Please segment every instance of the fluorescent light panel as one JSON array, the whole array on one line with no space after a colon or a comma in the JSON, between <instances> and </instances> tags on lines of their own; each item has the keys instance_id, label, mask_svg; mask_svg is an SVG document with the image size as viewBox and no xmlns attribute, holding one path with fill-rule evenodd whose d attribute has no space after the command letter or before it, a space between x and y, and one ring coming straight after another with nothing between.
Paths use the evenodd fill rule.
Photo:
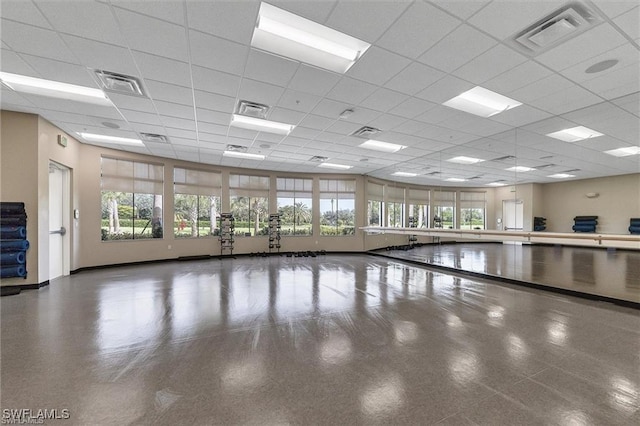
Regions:
<instances>
[{"instance_id":1,"label":"fluorescent light panel","mask_svg":"<svg viewBox=\"0 0 640 426\"><path fill-rule=\"evenodd\" d=\"M504 169L508 171L521 172L527 172L537 170L534 168L532 168L524 166L515 166L506 169Z\"/></svg>"},{"instance_id":2,"label":"fluorescent light panel","mask_svg":"<svg viewBox=\"0 0 640 426\"><path fill-rule=\"evenodd\" d=\"M505 186L508 184L501 182L492 182L485 185L490 186L494 186L496 187Z\"/></svg>"},{"instance_id":3,"label":"fluorescent light panel","mask_svg":"<svg viewBox=\"0 0 640 426\"><path fill-rule=\"evenodd\" d=\"M481 87L477 86L445 102L443 105L466 112L483 117L489 117L521 105L523 105L517 101Z\"/></svg>"},{"instance_id":4,"label":"fluorescent light panel","mask_svg":"<svg viewBox=\"0 0 640 426\"><path fill-rule=\"evenodd\" d=\"M625 147L606 151L604 153L614 156L618 157L622 157L636 155L640 155L640 146L633 146L629 147Z\"/></svg>"},{"instance_id":5,"label":"fluorescent light panel","mask_svg":"<svg viewBox=\"0 0 640 426\"><path fill-rule=\"evenodd\" d=\"M369 140L359 145L359 147L363 148L368 149L390 153L393 153L405 148L406 146L385 142L374 140Z\"/></svg>"},{"instance_id":6,"label":"fluorescent light panel","mask_svg":"<svg viewBox=\"0 0 640 426\"><path fill-rule=\"evenodd\" d=\"M344 165L340 164L323 162L318 165L318 167L345 170L353 168L351 167L353 166Z\"/></svg>"},{"instance_id":7,"label":"fluorescent light panel","mask_svg":"<svg viewBox=\"0 0 640 426\"><path fill-rule=\"evenodd\" d=\"M463 182L467 181L467 179L459 178L447 178L446 181L453 182Z\"/></svg>"},{"instance_id":8,"label":"fluorescent light panel","mask_svg":"<svg viewBox=\"0 0 640 426\"><path fill-rule=\"evenodd\" d=\"M296 127L294 125L283 123L262 119L236 114L233 114L232 117L231 126L252 130L287 135Z\"/></svg>"},{"instance_id":9,"label":"fluorescent light panel","mask_svg":"<svg viewBox=\"0 0 640 426\"><path fill-rule=\"evenodd\" d=\"M0 72L0 79L6 86L15 91L24 93L57 98L104 105L112 105L110 101L102 90L98 89L31 77L3 72Z\"/></svg>"},{"instance_id":10,"label":"fluorescent light panel","mask_svg":"<svg viewBox=\"0 0 640 426\"><path fill-rule=\"evenodd\" d=\"M485 161L484 160L475 158L462 156L458 156L447 160L445 161L462 164L475 164L481 162Z\"/></svg>"},{"instance_id":11,"label":"fluorescent light panel","mask_svg":"<svg viewBox=\"0 0 640 426\"><path fill-rule=\"evenodd\" d=\"M572 178L576 176L575 175L563 173L557 173L559 174L555 174L547 176L547 177L551 178L560 179Z\"/></svg>"},{"instance_id":12,"label":"fluorescent light panel","mask_svg":"<svg viewBox=\"0 0 640 426\"><path fill-rule=\"evenodd\" d=\"M224 151L223 154L224 157L229 157L245 159L261 160L265 160L265 155L257 154L253 154L244 152L234 151Z\"/></svg>"},{"instance_id":13,"label":"fluorescent light panel","mask_svg":"<svg viewBox=\"0 0 640 426\"><path fill-rule=\"evenodd\" d=\"M397 172L392 173L393 176L406 177L416 177L417 175L416 173L404 172L399 171Z\"/></svg>"},{"instance_id":14,"label":"fluorescent light panel","mask_svg":"<svg viewBox=\"0 0 640 426\"><path fill-rule=\"evenodd\" d=\"M84 139L88 141L103 143L110 143L124 145L144 146L144 143L139 139L128 138L105 135L78 132L77 134Z\"/></svg>"},{"instance_id":15,"label":"fluorescent light panel","mask_svg":"<svg viewBox=\"0 0 640 426\"><path fill-rule=\"evenodd\" d=\"M251 42L251 46L339 73L345 73L362 55L370 46L370 44L345 34L263 2L260 6L258 19Z\"/></svg>"},{"instance_id":16,"label":"fluorescent light panel","mask_svg":"<svg viewBox=\"0 0 640 426\"><path fill-rule=\"evenodd\" d=\"M570 128L555 132L547 134L547 136L567 142L575 142L596 137L603 136L603 134L601 133L583 126L579 126Z\"/></svg>"}]
</instances>

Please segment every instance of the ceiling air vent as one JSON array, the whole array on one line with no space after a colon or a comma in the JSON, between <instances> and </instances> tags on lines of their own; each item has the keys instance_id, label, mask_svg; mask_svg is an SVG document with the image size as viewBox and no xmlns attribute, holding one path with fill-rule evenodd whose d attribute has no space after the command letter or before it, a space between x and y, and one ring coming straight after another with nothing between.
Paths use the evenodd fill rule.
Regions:
<instances>
[{"instance_id":1,"label":"ceiling air vent","mask_svg":"<svg viewBox=\"0 0 640 426\"><path fill-rule=\"evenodd\" d=\"M102 85L104 90L117 93L136 96L146 97L139 80L135 77L125 75L107 71L99 70L94 70Z\"/></svg>"},{"instance_id":2,"label":"ceiling air vent","mask_svg":"<svg viewBox=\"0 0 640 426\"><path fill-rule=\"evenodd\" d=\"M582 169L579 169L575 168L577 169L572 169L563 171L562 173L570 173L579 171Z\"/></svg>"},{"instance_id":3,"label":"ceiling air vent","mask_svg":"<svg viewBox=\"0 0 640 426\"><path fill-rule=\"evenodd\" d=\"M373 136L381 132L381 130L379 129L367 126L365 126L353 132L351 135L352 136L368 139L369 139Z\"/></svg>"},{"instance_id":4,"label":"ceiling air vent","mask_svg":"<svg viewBox=\"0 0 640 426\"><path fill-rule=\"evenodd\" d=\"M557 164L548 163L550 164L545 164L538 166L535 167L538 169L542 169L546 168L555 167L556 165Z\"/></svg>"},{"instance_id":5,"label":"ceiling air vent","mask_svg":"<svg viewBox=\"0 0 640 426\"><path fill-rule=\"evenodd\" d=\"M441 172L435 171L433 172L427 173L424 175L436 175L441 174Z\"/></svg>"},{"instance_id":6,"label":"ceiling air vent","mask_svg":"<svg viewBox=\"0 0 640 426\"><path fill-rule=\"evenodd\" d=\"M328 157L322 156L312 156L309 161L316 162L324 162L328 160Z\"/></svg>"},{"instance_id":7,"label":"ceiling air vent","mask_svg":"<svg viewBox=\"0 0 640 426\"><path fill-rule=\"evenodd\" d=\"M515 160L516 158L515 156L507 155L509 156L505 156L497 158L496 158L490 161L502 161Z\"/></svg>"},{"instance_id":8,"label":"ceiling air vent","mask_svg":"<svg viewBox=\"0 0 640 426\"><path fill-rule=\"evenodd\" d=\"M600 21L600 18L583 4L577 2L573 2L564 6L520 32L515 35L509 42L522 52L529 56L535 56L560 44L572 38L591 27L595 23Z\"/></svg>"},{"instance_id":9,"label":"ceiling air vent","mask_svg":"<svg viewBox=\"0 0 640 426\"><path fill-rule=\"evenodd\" d=\"M240 152L245 152L247 151L247 147L245 146L238 145L228 144L226 148L227 151Z\"/></svg>"},{"instance_id":10,"label":"ceiling air vent","mask_svg":"<svg viewBox=\"0 0 640 426\"><path fill-rule=\"evenodd\" d=\"M168 142L168 138L164 135L149 133L141 133L139 134L142 140L149 142L163 143L167 143Z\"/></svg>"},{"instance_id":11,"label":"ceiling air vent","mask_svg":"<svg viewBox=\"0 0 640 426\"><path fill-rule=\"evenodd\" d=\"M238 104L237 113L238 114L256 118L265 119L268 111L270 107L268 105L260 104L255 102L240 100Z\"/></svg>"}]
</instances>

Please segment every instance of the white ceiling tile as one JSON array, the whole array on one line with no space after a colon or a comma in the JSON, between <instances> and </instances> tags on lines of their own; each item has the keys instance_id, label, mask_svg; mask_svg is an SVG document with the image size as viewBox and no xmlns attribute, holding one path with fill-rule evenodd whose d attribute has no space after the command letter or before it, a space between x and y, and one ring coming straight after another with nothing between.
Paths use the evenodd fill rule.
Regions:
<instances>
[{"instance_id":1,"label":"white ceiling tile","mask_svg":"<svg viewBox=\"0 0 640 426\"><path fill-rule=\"evenodd\" d=\"M336 84L340 79L340 75L306 65L302 64L291 81L288 87L291 89L322 96L326 95Z\"/></svg>"},{"instance_id":2,"label":"white ceiling tile","mask_svg":"<svg viewBox=\"0 0 640 426\"><path fill-rule=\"evenodd\" d=\"M334 123L336 119L332 119L324 117L319 115L309 114L298 124L302 126L317 130L325 130Z\"/></svg>"},{"instance_id":3,"label":"white ceiling tile","mask_svg":"<svg viewBox=\"0 0 640 426\"><path fill-rule=\"evenodd\" d=\"M203 32L240 43L247 44L250 42L257 19L258 8L260 3L256 1L241 1L243 2L229 1L212 2L206 1L197 1L195 2L187 2L188 20L189 27Z\"/></svg>"},{"instance_id":4,"label":"white ceiling tile","mask_svg":"<svg viewBox=\"0 0 640 426\"><path fill-rule=\"evenodd\" d=\"M574 82L581 83L585 81L602 77L602 76L629 66L635 66L638 70L640 67L640 51L635 47L630 44L625 44L616 48L567 68L562 71L561 74ZM586 70L591 66L605 60L618 60L617 64L611 68L597 73L586 73ZM640 74L640 69L637 73Z\"/></svg>"},{"instance_id":5,"label":"white ceiling tile","mask_svg":"<svg viewBox=\"0 0 640 426\"><path fill-rule=\"evenodd\" d=\"M437 124L454 116L459 112L454 109L440 105L439 104L425 113L420 115L415 118L418 120L433 124Z\"/></svg>"},{"instance_id":6,"label":"white ceiling tile","mask_svg":"<svg viewBox=\"0 0 640 426\"><path fill-rule=\"evenodd\" d=\"M26 62L16 53L12 51L5 49L1 49L0 63L2 67L2 71L12 73L34 77L39 77L40 75Z\"/></svg>"},{"instance_id":7,"label":"white ceiling tile","mask_svg":"<svg viewBox=\"0 0 640 426\"><path fill-rule=\"evenodd\" d=\"M221 125L228 126L231 120L232 112L224 112L208 110L203 108L196 108L197 118L198 116L198 122L204 122Z\"/></svg>"},{"instance_id":8,"label":"white ceiling tile","mask_svg":"<svg viewBox=\"0 0 640 426\"><path fill-rule=\"evenodd\" d=\"M340 1L335 7L326 23L327 26L355 37L371 43L375 42L409 5L410 1L381 1L369 2L364 8L361 2Z\"/></svg>"},{"instance_id":9,"label":"white ceiling tile","mask_svg":"<svg viewBox=\"0 0 640 426\"><path fill-rule=\"evenodd\" d=\"M124 45L125 41L108 5L92 1L38 1L37 5L57 31L85 38L118 45ZM77 16L82 16L82 19L77 19Z\"/></svg>"},{"instance_id":10,"label":"white ceiling tile","mask_svg":"<svg viewBox=\"0 0 640 426\"><path fill-rule=\"evenodd\" d=\"M193 106L193 93L191 89L186 87L166 83L149 79L145 80L146 87L149 97L155 100L165 101L185 105Z\"/></svg>"},{"instance_id":11,"label":"white ceiling tile","mask_svg":"<svg viewBox=\"0 0 640 426\"><path fill-rule=\"evenodd\" d=\"M168 128L172 128L188 130L195 130L195 122L192 120L177 117L173 116L166 116L160 115L160 119L164 126Z\"/></svg>"},{"instance_id":12,"label":"white ceiling tile","mask_svg":"<svg viewBox=\"0 0 640 426\"><path fill-rule=\"evenodd\" d=\"M406 118L390 114L383 114L367 124L370 126L377 128L383 131L386 130L392 129L397 126L406 121Z\"/></svg>"},{"instance_id":13,"label":"white ceiling tile","mask_svg":"<svg viewBox=\"0 0 640 426\"><path fill-rule=\"evenodd\" d=\"M61 37L82 65L88 68L103 70L129 75L138 75L138 70L132 56L127 48L69 35L62 34Z\"/></svg>"},{"instance_id":14,"label":"white ceiling tile","mask_svg":"<svg viewBox=\"0 0 640 426\"><path fill-rule=\"evenodd\" d=\"M444 121L439 124L445 127L479 136L488 136L508 130L510 126L461 112Z\"/></svg>"},{"instance_id":15,"label":"white ceiling tile","mask_svg":"<svg viewBox=\"0 0 640 426\"><path fill-rule=\"evenodd\" d=\"M637 2L634 0L608 0L606 1L600 1L596 3L598 8L609 17L612 18L616 17L632 9L637 6Z\"/></svg>"},{"instance_id":16,"label":"white ceiling tile","mask_svg":"<svg viewBox=\"0 0 640 426\"><path fill-rule=\"evenodd\" d=\"M156 112L146 112L134 110L120 109L121 114L125 117L128 122L133 123L141 123L146 125L161 126L163 125L158 116Z\"/></svg>"},{"instance_id":17,"label":"white ceiling tile","mask_svg":"<svg viewBox=\"0 0 640 426\"><path fill-rule=\"evenodd\" d=\"M25 54L21 56L32 68L40 70L40 77L45 79L93 88L99 88L96 82L85 67L67 63Z\"/></svg>"},{"instance_id":18,"label":"white ceiling tile","mask_svg":"<svg viewBox=\"0 0 640 426\"><path fill-rule=\"evenodd\" d=\"M613 99L640 91L640 69L638 63L621 68L616 68L607 73L593 79L586 81L581 84L585 88L606 99Z\"/></svg>"},{"instance_id":19,"label":"white ceiling tile","mask_svg":"<svg viewBox=\"0 0 640 426\"><path fill-rule=\"evenodd\" d=\"M201 139L205 139L207 138L203 135L207 133L219 135L226 135L228 129L228 125L211 124L213 123L202 122L198 121L198 129Z\"/></svg>"},{"instance_id":20,"label":"white ceiling tile","mask_svg":"<svg viewBox=\"0 0 640 426\"><path fill-rule=\"evenodd\" d=\"M430 49L418 59L420 62L447 72L451 72L489 49L497 44L495 40L485 35L481 32L468 25L461 25ZM457 53L452 55L452 51Z\"/></svg>"},{"instance_id":21,"label":"white ceiling tile","mask_svg":"<svg viewBox=\"0 0 640 426\"><path fill-rule=\"evenodd\" d=\"M414 59L417 58L460 24L460 21L431 5L421 2L415 2L394 23L379 40L376 44L389 50Z\"/></svg>"},{"instance_id":22,"label":"white ceiling tile","mask_svg":"<svg viewBox=\"0 0 640 426\"><path fill-rule=\"evenodd\" d=\"M153 101L158 111L161 116L166 116L185 119L188 120L194 120L194 111L193 106L187 106L168 102L162 101Z\"/></svg>"},{"instance_id":23,"label":"white ceiling tile","mask_svg":"<svg viewBox=\"0 0 640 426\"><path fill-rule=\"evenodd\" d=\"M361 102L362 106L383 112L387 111L409 98L410 96L384 88L380 88Z\"/></svg>"},{"instance_id":24,"label":"white ceiling tile","mask_svg":"<svg viewBox=\"0 0 640 426\"><path fill-rule=\"evenodd\" d=\"M393 128L394 132L402 133L411 135L414 134L422 134L427 125L426 123L414 120L408 120L397 126Z\"/></svg>"},{"instance_id":25,"label":"white ceiling tile","mask_svg":"<svg viewBox=\"0 0 640 426\"><path fill-rule=\"evenodd\" d=\"M511 92L510 97L524 103L528 103L536 99L557 93L558 91L566 89L572 86L571 82L565 78L556 74L552 74L545 78L536 81L520 89Z\"/></svg>"},{"instance_id":26,"label":"white ceiling tile","mask_svg":"<svg viewBox=\"0 0 640 426\"><path fill-rule=\"evenodd\" d=\"M637 117L640 117L640 93L635 93L613 100L612 103L625 110L633 114Z\"/></svg>"},{"instance_id":27,"label":"white ceiling tile","mask_svg":"<svg viewBox=\"0 0 640 426\"><path fill-rule=\"evenodd\" d=\"M576 37L536 57L537 61L557 71L565 69L571 66L611 50L627 42L627 40L608 23L602 23L594 28L588 29Z\"/></svg>"},{"instance_id":28,"label":"white ceiling tile","mask_svg":"<svg viewBox=\"0 0 640 426\"><path fill-rule=\"evenodd\" d=\"M347 77L343 77L327 95L327 97L353 105L357 105L377 89L377 87L373 85Z\"/></svg>"},{"instance_id":29,"label":"white ceiling tile","mask_svg":"<svg viewBox=\"0 0 640 426\"><path fill-rule=\"evenodd\" d=\"M497 45L478 57L468 62L464 65L452 73L456 76L466 80L477 84L481 84L490 79L509 70L526 61L526 57L502 45Z\"/></svg>"},{"instance_id":30,"label":"white ceiling tile","mask_svg":"<svg viewBox=\"0 0 640 426\"><path fill-rule=\"evenodd\" d=\"M613 22L625 32L630 38L635 40L640 38L640 6L637 7L615 18Z\"/></svg>"},{"instance_id":31,"label":"white ceiling tile","mask_svg":"<svg viewBox=\"0 0 640 426\"><path fill-rule=\"evenodd\" d=\"M244 68L248 51L248 47L234 42L195 31L191 30L189 32L191 52L191 64L198 65L217 70L234 74L241 74Z\"/></svg>"},{"instance_id":32,"label":"white ceiling tile","mask_svg":"<svg viewBox=\"0 0 640 426\"><path fill-rule=\"evenodd\" d=\"M444 76L445 74L435 69L419 63L414 62L389 81L385 86L386 88L398 91L406 94L413 95L423 90Z\"/></svg>"},{"instance_id":33,"label":"white ceiling tile","mask_svg":"<svg viewBox=\"0 0 640 426\"><path fill-rule=\"evenodd\" d=\"M344 136L350 135L355 131L362 127L360 124L352 123L340 120L333 123L327 130L329 132Z\"/></svg>"},{"instance_id":34,"label":"white ceiling tile","mask_svg":"<svg viewBox=\"0 0 640 426\"><path fill-rule=\"evenodd\" d=\"M474 87L476 85L460 79L451 75L446 76L415 95L416 97L440 104Z\"/></svg>"},{"instance_id":35,"label":"white ceiling tile","mask_svg":"<svg viewBox=\"0 0 640 426\"><path fill-rule=\"evenodd\" d=\"M345 120L352 122L362 124L367 124L371 122L376 120L381 114L381 112L374 110L369 109L358 106L358 107L354 108L354 112Z\"/></svg>"},{"instance_id":36,"label":"white ceiling tile","mask_svg":"<svg viewBox=\"0 0 640 426\"><path fill-rule=\"evenodd\" d=\"M278 102L278 106L289 109L306 113L310 112L317 104L322 99L318 96L303 92L292 90L286 90Z\"/></svg>"},{"instance_id":37,"label":"white ceiling tile","mask_svg":"<svg viewBox=\"0 0 640 426\"><path fill-rule=\"evenodd\" d=\"M168 128L167 130L167 134L165 134L171 138L182 138L191 139L195 140L197 138L196 136L196 132L191 130L187 130Z\"/></svg>"},{"instance_id":38,"label":"white ceiling tile","mask_svg":"<svg viewBox=\"0 0 640 426\"><path fill-rule=\"evenodd\" d=\"M150 55L143 52L133 52L135 60L139 67L142 73L142 77L187 87L191 87L191 80L189 74L189 67L187 63L174 60L154 55Z\"/></svg>"},{"instance_id":39,"label":"white ceiling tile","mask_svg":"<svg viewBox=\"0 0 640 426\"><path fill-rule=\"evenodd\" d=\"M514 91L534 82L542 79L552 74L552 72L536 62L529 60L483 83L483 87L497 92L507 96Z\"/></svg>"},{"instance_id":40,"label":"white ceiling tile","mask_svg":"<svg viewBox=\"0 0 640 426\"><path fill-rule=\"evenodd\" d=\"M469 19L469 23L490 34L501 40L513 35L538 21L556 9L560 8L565 2L561 0L547 0L543 1L495 1L485 7L479 12Z\"/></svg>"},{"instance_id":41,"label":"white ceiling tile","mask_svg":"<svg viewBox=\"0 0 640 426\"><path fill-rule=\"evenodd\" d=\"M413 118L419 115L423 114L436 106L436 104L421 99L413 98L409 99L390 110L389 113L409 118Z\"/></svg>"},{"instance_id":42,"label":"white ceiling tile","mask_svg":"<svg viewBox=\"0 0 640 426\"><path fill-rule=\"evenodd\" d=\"M552 115L548 113L527 105L523 105L492 116L490 119L501 123L516 127L522 126L548 118Z\"/></svg>"},{"instance_id":43,"label":"white ceiling tile","mask_svg":"<svg viewBox=\"0 0 640 426\"><path fill-rule=\"evenodd\" d=\"M267 116L267 118L274 121L297 125L307 114L301 112L279 107L274 107L276 108L271 108Z\"/></svg>"},{"instance_id":44,"label":"white ceiling tile","mask_svg":"<svg viewBox=\"0 0 640 426\"><path fill-rule=\"evenodd\" d=\"M3 41L13 50L19 53L24 53L71 63L75 63L76 59L55 32L41 28L2 19L0 25L2 29L2 35Z\"/></svg>"},{"instance_id":45,"label":"white ceiling tile","mask_svg":"<svg viewBox=\"0 0 640 426\"><path fill-rule=\"evenodd\" d=\"M285 89L281 87L248 79L243 79L239 93L239 99L264 104L271 106L276 105L283 94Z\"/></svg>"},{"instance_id":46,"label":"white ceiling tile","mask_svg":"<svg viewBox=\"0 0 640 426\"><path fill-rule=\"evenodd\" d=\"M365 53L349 70L346 74L352 77L366 82L378 85L382 85L411 63L409 59L403 57L379 48L372 46Z\"/></svg>"},{"instance_id":47,"label":"white ceiling tile","mask_svg":"<svg viewBox=\"0 0 640 426\"><path fill-rule=\"evenodd\" d=\"M32 2L21 0L3 0L2 5L1 16L6 19L40 27L48 29L52 29L50 25L41 13Z\"/></svg>"},{"instance_id":48,"label":"white ceiling tile","mask_svg":"<svg viewBox=\"0 0 640 426\"><path fill-rule=\"evenodd\" d=\"M601 98L586 90L577 86L573 86L555 93L529 102L532 105L542 110L556 114L562 114L592 105L602 101Z\"/></svg>"},{"instance_id":49,"label":"white ceiling tile","mask_svg":"<svg viewBox=\"0 0 640 426\"><path fill-rule=\"evenodd\" d=\"M201 90L233 97L237 95L240 84L240 77L238 76L198 66L192 66L193 81L193 85L196 90Z\"/></svg>"},{"instance_id":50,"label":"white ceiling tile","mask_svg":"<svg viewBox=\"0 0 640 426\"><path fill-rule=\"evenodd\" d=\"M351 108L350 104L335 101L325 98L314 108L313 113L321 116L336 120L338 120L341 113L346 109Z\"/></svg>"},{"instance_id":51,"label":"white ceiling tile","mask_svg":"<svg viewBox=\"0 0 640 426\"><path fill-rule=\"evenodd\" d=\"M126 95L114 93L108 93L109 98L118 108L123 109L132 110L151 113L155 113L155 108L151 100L147 98L138 96Z\"/></svg>"},{"instance_id":52,"label":"white ceiling tile","mask_svg":"<svg viewBox=\"0 0 640 426\"><path fill-rule=\"evenodd\" d=\"M311 140L315 138L320 132L320 130L308 128L299 125L294 128L290 134L290 136L303 139L307 139Z\"/></svg>"},{"instance_id":53,"label":"white ceiling tile","mask_svg":"<svg viewBox=\"0 0 640 426\"><path fill-rule=\"evenodd\" d=\"M236 99L232 97L196 90L195 93L196 104L199 108L230 113L234 112L236 105Z\"/></svg>"},{"instance_id":54,"label":"white ceiling tile","mask_svg":"<svg viewBox=\"0 0 640 426\"><path fill-rule=\"evenodd\" d=\"M166 133L166 129L162 126L152 125L137 123L129 123L132 130L138 133L146 133L159 134L163 135Z\"/></svg>"},{"instance_id":55,"label":"white ceiling tile","mask_svg":"<svg viewBox=\"0 0 640 426\"><path fill-rule=\"evenodd\" d=\"M227 134L228 138L235 138L240 139L244 141L241 145L250 145L252 141L256 138L259 132L251 130L234 127L230 126Z\"/></svg>"},{"instance_id":56,"label":"white ceiling tile","mask_svg":"<svg viewBox=\"0 0 640 426\"><path fill-rule=\"evenodd\" d=\"M139 14L116 8L116 14L122 31L130 48L136 50L185 62L189 61L188 46L184 27Z\"/></svg>"},{"instance_id":57,"label":"white ceiling tile","mask_svg":"<svg viewBox=\"0 0 640 426\"><path fill-rule=\"evenodd\" d=\"M118 7L140 13L155 18L175 23L180 25L184 25L184 18L185 14L182 0L164 0L160 1L150 0L110 0L113 5Z\"/></svg>"},{"instance_id":58,"label":"white ceiling tile","mask_svg":"<svg viewBox=\"0 0 640 426\"><path fill-rule=\"evenodd\" d=\"M7 106L11 105L14 106L23 106L34 107L34 104L26 99L20 94L2 86L0 94L0 101L3 109L7 109L12 110Z\"/></svg>"},{"instance_id":59,"label":"white ceiling tile","mask_svg":"<svg viewBox=\"0 0 640 426\"><path fill-rule=\"evenodd\" d=\"M462 20L466 20L490 2L492 0L480 0L462 1L440 0L429 0L433 3L437 5L437 6L446 10L457 17Z\"/></svg>"},{"instance_id":60,"label":"white ceiling tile","mask_svg":"<svg viewBox=\"0 0 640 426\"><path fill-rule=\"evenodd\" d=\"M286 87L297 70L299 63L291 60L255 49L250 49L250 51L245 70L244 76L256 80L280 86Z\"/></svg>"}]
</instances>

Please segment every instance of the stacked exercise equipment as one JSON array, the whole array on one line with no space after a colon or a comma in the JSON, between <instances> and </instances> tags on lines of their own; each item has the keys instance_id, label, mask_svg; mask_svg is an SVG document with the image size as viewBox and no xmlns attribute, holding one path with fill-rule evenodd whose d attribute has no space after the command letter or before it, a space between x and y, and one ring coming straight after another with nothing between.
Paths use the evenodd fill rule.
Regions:
<instances>
[{"instance_id":1,"label":"stacked exercise equipment","mask_svg":"<svg viewBox=\"0 0 640 426\"><path fill-rule=\"evenodd\" d=\"M277 249L278 254L280 252L281 244L281 215L278 213L274 213L269 215L268 229L269 241L269 253L271 253L273 249Z\"/></svg>"},{"instance_id":2,"label":"stacked exercise equipment","mask_svg":"<svg viewBox=\"0 0 640 426\"><path fill-rule=\"evenodd\" d=\"M235 220L232 213L220 213L220 235L219 240L221 244L221 254L224 255L225 250L228 250L230 255L233 255L234 242L235 230Z\"/></svg>"},{"instance_id":3,"label":"stacked exercise equipment","mask_svg":"<svg viewBox=\"0 0 640 426\"><path fill-rule=\"evenodd\" d=\"M546 218L542 217L534 217L534 231L545 231L546 229Z\"/></svg>"},{"instance_id":4,"label":"stacked exercise equipment","mask_svg":"<svg viewBox=\"0 0 640 426\"><path fill-rule=\"evenodd\" d=\"M23 202L0 202L0 278L22 277L26 279L27 275L26 264L26 251L29 247L29 243L26 238L26 222L27 216Z\"/></svg>"},{"instance_id":5,"label":"stacked exercise equipment","mask_svg":"<svg viewBox=\"0 0 640 426\"><path fill-rule=\"evenodd\" d=\"M630 221L630 225L628 229L630 233L631 234L636 235L640 235L640 218L631 218Z\"/></svg>"},{"instance_id":6,"label":"stacked exercise equipment","mask_svg":"<svg viewBox=\"0 0 640 426\"><path fill-rule=\"evenodd\" d=\"M418 238L417 235L410 235L409 234L408 239L409 240L408 245L412 248L415 244L416 246ZM417 228L418 226L418 221L416 217L410 216L409 219L409 228Z\"/></svg>"},{"instance_id":7,"label":"stacked exercise equipment","mask_svg":"<svg viewBox=\"0 0 640 426\"><path fill-rule=\"evenodd\" d=\"M597 220L598 216L576 216L574 219L574 224L572 228L574 232L591 233L596 232L596 227L598 223Z\"/></svg>"}]
</instances>

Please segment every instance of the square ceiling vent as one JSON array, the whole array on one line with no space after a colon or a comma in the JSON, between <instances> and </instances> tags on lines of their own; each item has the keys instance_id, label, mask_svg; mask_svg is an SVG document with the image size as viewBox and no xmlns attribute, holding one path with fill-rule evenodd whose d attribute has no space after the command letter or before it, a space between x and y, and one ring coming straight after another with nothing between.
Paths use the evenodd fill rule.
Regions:
<instances>
[{"instance_id":1,"label":"square ceiling vent","mask_svg":"<svg viewBox=\"0 0 640 426\"><path fill-rule=\"evenodd\" d=\"M226 151L237 152L243 152L243 153L247 152L248 147L239 145L228 144L226 148Z\"/></svg>"},{"instance_id":2,"label":"square ceiling vent","mask_svg":"<svg viewBox=\"0 0 640 426\"><path fill-rule=\"evenodd\" d=\"M590 28L596 23L601 21L601 18L584 4L577 2L573 2L567 4L521 31L512 37L508 42L514 47L523 53L529 56L535 56L556 46L567 41Z\"/></svg>"},{"instance_id":3,"label":"square ceiling vent","mask_svg":"<svg viewBox=\"0 0 640 426\"><path fill-rule=\"evenodd\" d=\"M350 135L353 136L361 138L370 139L375 135L381 132L381 130L373 127L365 126L355 131Z\"/></svg>"},{"instance_id":4,"label":"square ceiling vent","mask_svg":"<svg viewBox=\"0 0 640 426\"><path fill-rule=\"evenodd\" d=\"M142 133L142 132L139 134L142 140L148 142L165 143L169 142L167 137L164 135L149 133Z\"/></svg>"},{"instance_id":5,"label":"square ceiling vent","mask_svg":"<svg viewBox=\"0 0 640 426\"><path fill-rule=\"evenodd\" d=\"M237 114L261 119L265 119L270 107L266 105L254 102L244 100L240 100L238 104Z\"/></svg>"},{"instance_id":6,"label":"square ceiling vent","mask_svg":"<svg viewBox=\"0 0 640 426\"><path fill-rule=\"evenodd\" d=\"M142 85L139 79L135 77L102 70L95 70L96 75L97 75L104 90L111 92L142 97L147 97L143 90Z\"/></svg>"}]
</instances>

